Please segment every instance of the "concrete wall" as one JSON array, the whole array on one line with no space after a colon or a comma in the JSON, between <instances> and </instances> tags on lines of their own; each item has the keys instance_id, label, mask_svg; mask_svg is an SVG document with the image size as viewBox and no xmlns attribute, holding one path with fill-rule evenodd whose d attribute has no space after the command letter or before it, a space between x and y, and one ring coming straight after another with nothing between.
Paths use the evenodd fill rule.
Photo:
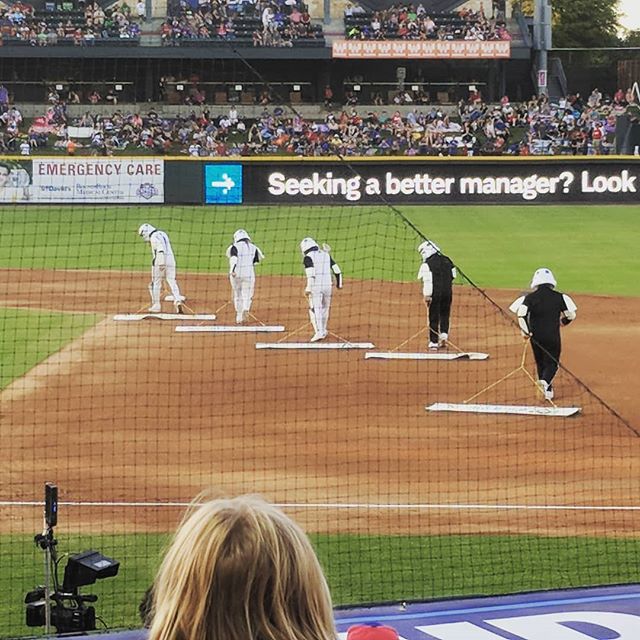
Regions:
<instances>
[{"instance_id":1,"label":"concrete wall","mask_svg":"<svg viewBox=\"0 0 640 640\"><path fill-rule=\"evenodd\" d=\"M181 116L187 117L194 111L201 114L203 108L207 108L212 116L219 116L227 113L232 105L208 105L204 107L194 107L187 105L171 105L156 103L122 104L116 106L106 105L69 105L67 111L68 118L78 118L87 112L94 116L100 115L104 116L117 112L124 114L139 113L144 115L153 110L162 116L170 117ZM355 109L360 115L365 116L370 112L382 112L393 113L398 110L403 116L411 111L427 113L431 110L432 106L408 105L386 105L378 107L371 105L359 105L355 107L344 107L349 112ZM324 119L328 112L323 106L315 104L300 104L295 106L295 111L307 119ZM18 104L17 106L24 118L33 118L41 116L46 112L48 105L40 104ZM265 108L258 105L234 105L240 117L250 119L259 117L263 112ZM457 109L456 105L435 105L436 109L450 115L456 114ZM287 106L281 106L286 117L292 117L294 112ZM342 106L338 105L330 111L334 113L339 113L343 110ZM267 109L271 114L277 106L271 104Z\"/></svg>"}]
</instances>

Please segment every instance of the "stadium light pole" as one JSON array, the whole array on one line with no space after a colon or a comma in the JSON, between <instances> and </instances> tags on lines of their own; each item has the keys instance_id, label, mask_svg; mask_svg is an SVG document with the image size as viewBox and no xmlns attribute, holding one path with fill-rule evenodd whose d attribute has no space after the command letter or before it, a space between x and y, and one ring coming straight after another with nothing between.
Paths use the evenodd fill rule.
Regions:
<instances>
[{"instance_id":1,"label":"stadium light pole","mask_svg":"<svg viewBox=\"0 0 640 640\"><path fill-rule=\"evenodd\" d=\"M533 26L534 32L534 48L537 54L537 84L538 94L548 94L548 52L552 47L552 13L551 0L535 0L534 9L534 22Z\"/></svg>"}]
</instances>

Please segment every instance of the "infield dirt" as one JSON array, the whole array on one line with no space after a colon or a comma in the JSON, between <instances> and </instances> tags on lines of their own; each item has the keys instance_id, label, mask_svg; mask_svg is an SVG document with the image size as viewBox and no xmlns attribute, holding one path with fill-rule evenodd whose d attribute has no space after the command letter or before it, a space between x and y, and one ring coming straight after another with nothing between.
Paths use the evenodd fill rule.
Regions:
<instances>
[{"instance_id":1,"label":"infield dirt","mask_svg":"<svg viewBox=\"0 0 640 640\"><path fill-rule=\"evenodd\" d=\"M538 506L626 506L638 502L631 488L640 474L640 402L637 391L640 387L640 299L577 295L578 320L564 331L563 365L583 382L587 389L562 370L557 378L557 405L583 407L582 415L573 419L427 413L424 406L437 401L461 402L509 374L520 365L524 342L504 310L519 292L489 291L495 307L470 287L456 287L451 340L464 349L491 353L485 362L365 361L362 352L256 351L255 342L283 339L283 334L175 334L175 323L162 321L114 322L112 314L135 312L148 305L147 274L72 270L47 271L7 269L0 271L0 306L106 314L102 321L1 392L0 428L7 464L0 500L38 500L43 481L57 481L65 500L84 503L65 512L64 522L102 531L171 530L182 508L162 508L149 503L187 502L208 486L225 493L255 492L282 504L310 530L329 532L427 533L532 533L550 535L637 535L640 528L636 511L546 510ZM381 350L393 349L424 327L424 311L417 284L358 281L335 293L329 328L351 341L371 341ZM301 279L288 277L259 277L253 312L266 324L284 324L296 342L311 337ZM233 324L227 277L185 273L180 280L191 308L198 313L218 311L218 324ZM544 404L522 370L482 394L477 401L511 404ZM401 350L425 350L424 332ZM19 522L30 533L40 513ZM530 507L511 510L479 507L510 504ZM605 400L624 420L607 410L590 392ZM135 506L90 503L142 503ZM336 502L351 508L329 507Z\"/></svg>"}]
</instances>

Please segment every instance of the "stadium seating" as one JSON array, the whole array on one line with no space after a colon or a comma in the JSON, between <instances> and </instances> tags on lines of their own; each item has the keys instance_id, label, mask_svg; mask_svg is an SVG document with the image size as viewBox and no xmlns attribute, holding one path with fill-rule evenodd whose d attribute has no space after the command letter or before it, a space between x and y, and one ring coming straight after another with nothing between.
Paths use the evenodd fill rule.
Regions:
<instances>
[{"instance_id":1,"label":"stadium seating","mask_svg":"<svg viewBox=\"0 0 640 640\"><path fill-rule=\"evenodd\" d=\"M15 4L0 10L0 33L3 45L16 46L91 46L95 45L122 46L138 46L140 42L140 27L130 16L123 25L109 19L114 11L105 10L106 19L103 25L92 25L83 11L65 10L30 10L21 11L28 5Z\"/></svg>"},{"instance_id":2,"label":"stadium seating","mask_svg":"<svg viewBox=\"0 0 640 640\"><path fill-rule=\"evenodd\" d=\"M396 17L401 10L392 6L385 11L375 12L363 9L359 11L346 13L344 19L346 37L352 39L445 39L449 40L476 39L501 39L498 35L498 29L504 29L504 23L493 23L486 20L482 14L476 13L468 13L436 11L422 14L422 20L427 17L431 18L435 24L435 29L427 34L420 28L405 35L399 33L401 24L396 21L389 20L390 15ZM381 25L379 31L375 34L371 27L372 21L377 17ZM422 21L418 16L417 24ZM416 22L412 20L405 23Z\"/></svg>"},{"instance_id":3,"label":"stadium seating","mask_svg":"<svg viewBox=\"0 0 640 640\"><path fill-rule=\"evenodd\" d=\"M325 40L321 24L311 23L304 25L290 23L286 4L279 9L286 14L283 21L273 23L272 28L268 29L264 26L263 20L250 9L246 11L228 11L226 16L206 6L201 6L197 12L188 7L172 5L170 13L162 27L162 38L165 45L188 47L220 47L231 42L238 46L277 47L325 47ZM222 34L219 30L222 25Z\"/></svg>"}]
</instances>

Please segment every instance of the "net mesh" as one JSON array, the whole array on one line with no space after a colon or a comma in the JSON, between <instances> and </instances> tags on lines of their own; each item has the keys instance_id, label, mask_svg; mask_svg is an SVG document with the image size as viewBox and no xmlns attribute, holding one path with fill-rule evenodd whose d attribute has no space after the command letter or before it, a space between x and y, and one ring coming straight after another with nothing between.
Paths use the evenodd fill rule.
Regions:
<instances>
[{"instance_id":1,"label":"net mesh","mask_svg":"<svg viewBox=\"0 0 640 640\"><path fill-rule=\"evenodd\" d=\"M1 426L3 445L0 535L2 608L0 636L33 634L23 623L23 594L43 581L43 552L33 544L33 535L42 529L42 484L55 481L61 493L57 534L59 554L95 549L122 562L119 575L84 589L99 596L97 611L108 627L139 626L137 606L152 578L162 549L186 505L204 488L223 495L257 493L280 505L310 533L328 576L336 605L634 581L639 523L635 490L638 471L639 435L568 371L559 369L554 402L545 401L536 387L532 355L507 309L519 291L480 291L461 273L456 281L449 343L438 354L484 353L489 359L418 360L365 358L365 352L428 354L424 303L416 276L421 260L415 249L423 239L401 214L383 204L373 207L349 206L328 200L326 206L214 207L157 206L5 206L0 223ZM308 343L312 335L299 242L307 236L328 244L345 277L344 289L333 291L328 337L318 344L374 343L370 349L256 349L256 343ZM116 321L115 314L147 312L150 251L135 231L145 221L165 230L173 243L187 315L179 320ZM176 326L237 326L225 253L237 228L245 228L267 257L258 267L253 304L245 326L285 326L284 333L176 332ZM435 403L581 408L576 417L426 411ZM216 322L188 320L191 313L217 314ZM448 252L436 229L430 237ZM163 311L173 313L173 303L163 300ZM567 345L580 337L566 332Z\"/></svg>"},{"instance_id":2,"label":"net mesh","mask_svg":"<svg viewBox=\"0 0 640 640\"><path fill-rule=\"evenodd\" d=\"M458 266L449 342L438 354L487 354L487 359L422 360L365 358L365 353L427 355L426 312L416 274L421 261L415 247L425 238L410 221L418 209L346 205L343 198L328 198L324 206L23 205L25 172L32 165L7 159L16 186L0 186L0 431L2 442L0 505L0 637L28 636L39 631L24 625L24 594L44 580L44 554L32 539L42 529L43 483L56 482L60 491L59 523L55 530L61 578L67 554L93 548L121 562L120 573L81 590L99 595L96 608L105 627L139 627L138 605L151 582L164 546L188 503L204 488L220 495L256 493L281 506L309 532L326 571L335 603L341 605L637 581L639 433L566 369L559 370L553 404L540 396L531 354L507 308L520 291L479 289L465 276L467 255L452 251L452 226L445 231L435 208L421 212L422 229ZM299 241L308 235L330 247L345 276L345 289L333 292L326 344L374 343L366 349L256 349L256 343L308 344L312 334ZM276 90L261 73L272 61L248 62L230 40L234 60L115 61L112 75L123 81L123 95L140 94L152 67L176 78L200 77L211 90L220 82L250 82ZM116 314L147 313L151 254L135 231L146 221L168 232L176 255L178 284L186 297L186 316L178 320L115 320ZM245 228L267 256L258 269L253 305L245 327L286 327L282 333L176 332L176 326L237 327L225 253L237 228ZM566 331L565 359L572 363L580 352L594 354L593 378L602 378L594 344L611 335L582 331L580 323L597 320L593 302L578 298L579 320ZM0 66L22 80L17 99L38 99L46 67L26 57ZM105 77L103 60L58 60L58 77L77 77L92 85ZM465 413L470 404L523 406L529 409L581 408L576 416ZM299 64L280 63L279 75L299 79ZM617 325L636 322L636 316L617 305ZM122 177L122 192L134 193L140 184ZM453 403L457 411L427 411L436 403ZM216 314L216 321L189 319L195 314ZM173 181L189 178L185 162ZM163 311L173 313L173 303L163 300Z\"/></svg>"}]
</instances>

